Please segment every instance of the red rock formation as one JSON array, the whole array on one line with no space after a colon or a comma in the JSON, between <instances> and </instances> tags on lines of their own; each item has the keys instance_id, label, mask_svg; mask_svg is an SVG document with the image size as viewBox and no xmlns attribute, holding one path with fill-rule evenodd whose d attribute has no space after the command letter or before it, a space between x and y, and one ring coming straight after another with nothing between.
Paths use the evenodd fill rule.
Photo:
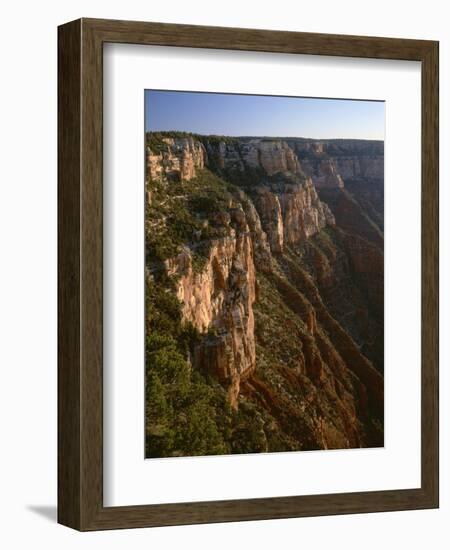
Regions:
<instances>
[{"instance_id":1,"label":"red rock formation","mask_svg":"<svg viewBox=\"0 0 450 550\"><path fill-rule=\"evenodd\" d=\"M205 267L202 271L196 272L193 267L191 254L188 248L176 258L166 262L166 269L169 276L177 276L177 294L182 306L183 319L191 324L205 337L195 351L194 361L198 368L214 372L217 376L229 389L230 403L236 408L241 378L245 379L255 368L256 360L255 350L253 305L256 294L256 282L252 240L243 210L234 211L234 219L239 221L241 227L239 231L231 229L228 237L214 241L211 245Z\"/></svg>"},{"instance_id":2,"label":"red rock formation","mask_svg":"<svg viewBox=\"0 0 450 550\"><path fill-rule=\"evenodd\" d=\"M147 164L150 178L168 182L176 176L182 181L192 179L205 165L234 181L252 182L234 192L234 200L227 210L211 213L211 220L223 229L224 237L211 241L205 264L201 269L194 269L191 250L188 246L176 257L165 262L166 273L175 279L184 322L192 324L202 336L193 356L194 367L214 374L227 389L231 406L236 410L243 399L255 404L263 414L267 438L273 437L283 448L324 449L383 445L384 378L364 353L378 357L382 340L377 323L383 314L383 233L344 187L346 177L364 174L379 177L381 160L372 160L367 144L355 146L358 159L350 156L350 144L256 139L226 142L202 142L190 138L166 139L166 151L156 155L148 153ZM360 341L378 340L365 347Z\"/></svg>"},{"instance_id":3,"label":"red rock formation","mask_svg":"<svg viewBox=\"0 0 450 550\"><path fill-rule=\"evenodd\" d=\"M187 181L195 177L197 169L202 169L205 164L206 155L204 147L200 142L190 137L188 138L164 138L165 150L158 153L153 151L147 146L147 170L148 176L152 179L175 179Z\"/></svg>"}]
</instances>

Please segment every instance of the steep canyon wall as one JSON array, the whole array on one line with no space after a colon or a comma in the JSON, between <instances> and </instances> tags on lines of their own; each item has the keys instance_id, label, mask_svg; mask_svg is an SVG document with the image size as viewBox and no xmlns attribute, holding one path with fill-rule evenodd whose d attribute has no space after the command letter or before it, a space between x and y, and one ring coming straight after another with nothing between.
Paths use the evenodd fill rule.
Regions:
<instances>
[{"instance_id":1,"label":"steep canyon wall","mask_svg":"<svg viewBox=\"0 0 450 550\"><path fill-rule=\"evenodd\" d=\"M149 266L150 278L161 269L174 283L183 323L191 325L199 335L188 357L193 368L214 375L226 390L230 406L236 411L250 402L262 417L263 450L354 447L383 444L383 381L382 368L383 238L379 195L370 188L380 189L383 182L383 143L347 140L325 141L294 139L230 138L162 135L147 142L147 194L150 208L154 208L155 184L166 190L177 188L172 201L191 201L196 192L202 195L194 204L192 230L171 256L162 261L162 267ZM226 193L217 200L217 192L200 183L206 174L214 179L214 186L225 185ZM210 204L213 194L220 208ZM168 225L171 212L160 223ZM201 266L195 264L201 248Z\"/></svg>"}]
</instances>

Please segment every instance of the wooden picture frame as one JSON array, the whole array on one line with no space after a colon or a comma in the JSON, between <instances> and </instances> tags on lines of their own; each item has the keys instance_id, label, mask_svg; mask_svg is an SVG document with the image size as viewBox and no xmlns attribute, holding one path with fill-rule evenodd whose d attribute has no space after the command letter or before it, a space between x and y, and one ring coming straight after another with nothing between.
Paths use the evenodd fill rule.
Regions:
<instances>
[{"instance_id":1,"label":"wooden picture frame","mask_svg":"<svg viewBox=\"0 0 450 550\"><path fill-rule=\"evenodd\" d=\"M438 507L438 43L431 41L318 34L91 19L80 19L58 27L58 280L58 523L83 531L107 529L174 525L433 508ZM416 489L203 502L111 507L103 506L102 389L102 125L102 46L107 42L334 56L419 61L422 67L422 316L421 487Z\"/></svg>"}]
</instances>

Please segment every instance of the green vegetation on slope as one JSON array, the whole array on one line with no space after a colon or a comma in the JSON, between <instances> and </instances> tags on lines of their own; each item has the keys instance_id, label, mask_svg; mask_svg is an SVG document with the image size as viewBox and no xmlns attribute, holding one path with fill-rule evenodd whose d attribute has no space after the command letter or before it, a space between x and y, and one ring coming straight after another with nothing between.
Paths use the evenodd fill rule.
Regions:
<instances>
[{"instance_id":1,"label":"green vegetation on slope","mask_svg":"<svg viewBox=\"0 0 450 550\"><path fill-rule=\"evenodd\" d=\"M267 403L255 399L252 386L243 389L238 411L231 410L226 391L210 373L198 371L190 362L201 337L193 327L182 322L181 307L175 293L174 281L157 268L147 281L146 350L146 457L205 455L297 450L304 448L318 448L317 441L300 440L305 431L306 416L298 406L301 393L297 382L288 381L285 368L296 372L302 356L302 344L300 338L293 338L285 329L287 323L299 333L304 333L305 327L300 318L289 310L270 279L264 276L260 277L260 294L255 310L256 324L259 392L269 398L281 388L284 395L281 401L272 404L275 415L281 419L281 424L271 413ZM227 233L222 222L213 223L217 214L225 214L238 204L235 187L206 169L188 182L173 182L168 185L158 182L149 182L152 198L146 214L147 226L146 238L147 266L154 266L178 253L182 245L191 247L200 270L207 254L210 241ZM311 383L305 375L303 381L307 392Z\"/></svg>"},{"instance_id":2,"label":"green vegetation on slope","mask_svg":"<svg viewBox=\"0 0 450 550\"><path fill-rule=\"evenodd\" d=\"M262 427L263 421L257 407L244 399L238 411L233 411L230 407L225 389L209 374L195 369L189 361L200 336L192 326L181 323L180 305L174 292L170 292L172 284L167 278L156 282L147 282L146 386L146 457L195 456L217 454L236 454L267 451L267 441Z\"/></svg>"},{"instance_id":3,"label":"green vegetation on slope","mask_svg":"<svg viewBox=\"0 0 450 550\"><path fill-rule=\"evenodd\" d=\"M146 213L146 263L148 270L146 289L146 457L161 457L324 449L323 436L325 432L328 447L340 448L357 443L343 440L346 398L355 393L358 382L350 371L343 381L334 380L332 370L340 368L326 326L318 322L313 334L307 324L311 307L312 294L320 292L320 299L330 297L326 306L347 315L347 305L357 296L353 282L345 279L347 256L337 230L329 227L305 243L292 249L286 247L284 254L275 260L272 273L258 272L258 298L254 305L257 366L255 375L242 383L238 412L231 409L226 390L211 373L198 370L193 361L196 347L204 336L198 333L191 324L182 322L181 305L176 296L174 279L167 276L160 262L175 257L185 246L191 250L195 270L200 271L204 267L212 240L228 236L233 223L230 212L244 201L234 185L244 188L249 197L262 176L257 172L214 173L204 168L191 181L147 182L150 198ZM155 151L163 151L165 145L160 136L153 133L148 144ZM340 270L337 283L329 280L329 266ZM334 254L342 255L342 261L333 263Z\"/></svg>"},{"instance_id":4,"label":"green vegetation on slope","mask_svg":"<svg viewBox=\"0 0 450 550\"><path fill-rule=\"evenodd\" d=\"M206 169L198 172L198 176L187 182L173 182L166 184L159 181L151 181L147 182L147 188L151 195L151 201L146 207L146 257L147 265L160 262L177 255L181 250L181 246L187 246L193 251L194 263L200 269L209 250L209 244L212 239L225 236L226 230L217 215L226 211L234 205L233 193L234 187Z\"/></svg>"},{"instance_id":5,"label":"green vegetation on slope","mask_svg":"<svg viewBox=\"0 0 450 550\"><path fill-rule=\"evenodd\" d=\"M168 151L168 146L163 140L166 138L179 139L192 138L199 141L204 144L217 145L220 143L231 144L236 144L239 142L238 138L228 136L212 135L202 135L181 131L167 131L157 132L152 131L146 133L146 145L150 148L153 153L160 153L164 151Z\"/></svg>"}]
</instances>

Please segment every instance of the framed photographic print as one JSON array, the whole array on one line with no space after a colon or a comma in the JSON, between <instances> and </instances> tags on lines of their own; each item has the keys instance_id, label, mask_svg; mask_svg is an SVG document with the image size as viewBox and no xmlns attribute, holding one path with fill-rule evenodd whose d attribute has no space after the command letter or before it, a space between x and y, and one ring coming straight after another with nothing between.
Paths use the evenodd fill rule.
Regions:
<instances>
[{"instance_id":1,"label":"framed photographic print","mask_svg":"<svg viewBox=\"0 0 450 550\"><path fill-rule=\"evenodd\" d=\"M59 192L58 521L79 531L431 508L438 507L438 42L428 41L83 19L59 27Z\"/></svg>"}]
</instances>

